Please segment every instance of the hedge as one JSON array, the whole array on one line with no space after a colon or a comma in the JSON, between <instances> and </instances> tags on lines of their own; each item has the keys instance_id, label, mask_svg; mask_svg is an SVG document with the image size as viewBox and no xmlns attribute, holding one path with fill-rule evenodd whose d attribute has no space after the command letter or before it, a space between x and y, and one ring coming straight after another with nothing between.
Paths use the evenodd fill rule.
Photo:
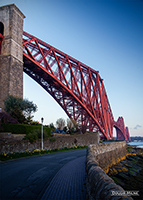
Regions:
<instances>
[{"instance_id":1,"label":"hedge","mask_svg":"<svg viewBox=\"0 0 143 200\"><path fill-rule=\"evenodd\" d=\"M41 132L41 126L39 125L34 125L20 124L4 123L0 124L2 125L2 130L0 131L5 132L11 132L13 134L26 134L26 135L35 130L40 130ZM51 129L48 127L44 127L43 125L43 129L47 134L49 137L51 134Z\"/></svg>"}]
</instances>

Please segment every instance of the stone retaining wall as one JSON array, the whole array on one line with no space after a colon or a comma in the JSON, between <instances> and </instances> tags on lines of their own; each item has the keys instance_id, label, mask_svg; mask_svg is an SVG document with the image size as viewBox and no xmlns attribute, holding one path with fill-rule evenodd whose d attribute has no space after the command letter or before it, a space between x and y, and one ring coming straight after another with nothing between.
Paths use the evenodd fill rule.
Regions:
<instances>
[{"instance_id":1,"label":"stone retaining wall","mask_svg":"<svg viewBox=\"0 0 143 200\"><path fill-rule=\"evenodd\" d=\"M92 133L94 134L87 134L73 135L67 136L51 137L56 139L54 140L56 141L48 139L43 141L43 148L46 149L60 149L66 147L70 147L88 145L93 143L98 143L99 141L99 137L97 133ZM20 141L10 141L0 142L0 153L4 152L8 153L13 152L18 152L27 151L25 150L31 151L35 149L41 149L41 140L38 140L32 144L28 141L27 140L24 140Z\"/></svg>"},{"instance_id":2,"label":"stone retaining wall","mask_svg":"<svg viewBox=\"0 0 143 200\"><path fill-rule=\"evenodd\" d=\"M13 134L9 132L0 132L0 140L4 141L5 140L22 140L24 138L25 134Z\"/></svg>"},{"instance_id":3,"label":"stone retaining wall","mask_svg":"<svg viewBox=\"0 0 143 200\"><path fill-rule=\"evenodd\" d=\"M89 145L87 149L86 165L87 179L86 184L87 182L87 195L89 200L96 200L100 199L105 200L113 199L111 200L118 199L133 199L130 197L128 197L125 195L122 196L118 194L125 194L125 192L122 187L121 187L114 182L104 171L108 171L109 166L113 164L118 162L125 157L127 153L126 150L126 142L116 142L114 143L106 143Z\"/></svg>"},{"instance_id":4,"label":"stone retaining wall","mask_svg":"<svg viewBox=\"0 0 143 200\"><path fill-rule=\"evenodd\" d=\"M107 143L93 144L88 147L88 153L91 157L91 155L95 157L97 162L98 162L100 167L107 173L110 166L114 164L115 164L121 160L119 159L124 159L127 153L126 146L126 142L124 141L122 142L115 142Z\"/></svg>"}]
</instances>

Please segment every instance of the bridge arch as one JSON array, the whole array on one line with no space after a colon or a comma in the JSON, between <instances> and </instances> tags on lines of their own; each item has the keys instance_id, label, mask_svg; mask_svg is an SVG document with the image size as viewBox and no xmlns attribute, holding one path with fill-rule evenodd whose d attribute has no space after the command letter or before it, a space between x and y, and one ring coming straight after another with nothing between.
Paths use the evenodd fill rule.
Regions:
<instances>
[{"instance_id":1,"label":"bridge arch","mask_svg":"<svg viewBox=\"0 0 143 200\"><path fill-rule=\"evenodd\" d=\"M51 75L47 70L43 69L43 67L34 62L33 61L33 60L28 57L27 58L24 54L24 64L23 68L24 72L37 82L40 85L51 95L64 110L68 116L68 117L73 119L77 121L80 125L85 125L92 131L94 128L99 129L98 127L98 122L95 118L95 121L93 125L92 123L92 127L90 126L94 119L94 118L93 114L92 116L89 110L88 111L90 105L84 105L81 101L81 99L68 88L66 86L63 82L58 80L55 75L51 76ZM100 124L99 125L102 128Z\"/></svg>"},{"instance_id":2,"label":"bridge arch","mask_svg":"<svg viewBox=\"0 0 143 200\"><path fill-rule=\"evenodd\" d=\"M120 128L116 126L113 127L116 129L116 139L119 140L126 140L124 135Z\"/></svg>"},{"instance_id":3,"label":"bridge arch","mask_svg":"<svg viewBox=\"0 0 143 200\"><path fill-rule=\"evenodd\" d=\"M116 123L114 120L113 126L116 130L116 136L117 140L123 140L130 141L130 137L128 127L125 127L125 125L123 117L119 117Z\"/></svg>"},{"instance_id":4,"label":"bridge arch","mask_svg":"<svg viewBox=\"0 0 143 200\"><path fill-rule=\"evenodd\" d=\"M111 139L113 136L113 124L116 125L119 130L122 130L122 123L115 124L113 116L103 82L99 74L99 72L91 68L68 55L62 52L48 44L29 34L23 31L23 58L24 64L23 68L24 72L28 75L44 88L58 103L64 110L68 116L76 121L80 125L86 126L89 131L98 131L103 139ZM122 121L122 119L119 120Z\"/></svg>"},{"instance_id":5,"label":"bridge arch","mask_svg":"<svg viewBox=\"0 0 143 200\"><path fill-rule=\"evenodd\" d=\"M99 72L82 63L48 44L29 34L23 31L23 21L25 17L21 11L13 4L1 7L0 8L1 16L5 16L5 12L7 12L7 18L3 17L4 21L0 23L0 46L4 37L3 35L6 31L8 34L3 43L5 47L4 55L0 56L0 63L1 71L3 70L7 72L7 77L3 76L0 81L0 85L2 86L3 90L0 96L0 105L3 109L4 105L3 102L8 93L16 96L23 97L23 70L26 73L44 88L58 103L64 110L69 117L77 121L81 125L86 125L89 131L97 131L106 139L111 139L113 135L113 124L115 123L103 82L99 74ZM122 123L116 125L127 138L126 133L122 129ZM4 26L4 24L15 24L11 28L15 31L9 31L9 26ZM16 44L15 52L12 48L7 48L7 44L10 44L14 48ZM22 31L23 33L23 53L21 48L22 36ZM17 36L14 33L19 32ZM24 60L24 66L22 65Z\"/></svg>"}]
</instances>

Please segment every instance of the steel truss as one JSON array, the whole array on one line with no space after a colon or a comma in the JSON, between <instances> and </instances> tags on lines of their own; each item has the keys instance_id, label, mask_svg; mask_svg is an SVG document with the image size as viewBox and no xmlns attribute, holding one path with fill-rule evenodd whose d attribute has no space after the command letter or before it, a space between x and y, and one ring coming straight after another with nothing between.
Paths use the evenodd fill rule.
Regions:
<instances>
[{"instance_id":1,"label":"steel truss","mask_svg":"<svg viewBox=\"0 0 143 200\"><path fill-rule=\"evenodd\" d=\"M59 104L64 110L69 117L73 119L79 124L87 127L89 131L96 131L100 132L101 136L106 139L109 139L113 137L113 126L117 127L126 140L127 138L123 131L121 123L115 123L103 82L103 81L99 75L99 72L91 68L57 49L33 36L23 31L23 46L24 72L27 74L43 87Z\"/></svg>"}]
</instances>

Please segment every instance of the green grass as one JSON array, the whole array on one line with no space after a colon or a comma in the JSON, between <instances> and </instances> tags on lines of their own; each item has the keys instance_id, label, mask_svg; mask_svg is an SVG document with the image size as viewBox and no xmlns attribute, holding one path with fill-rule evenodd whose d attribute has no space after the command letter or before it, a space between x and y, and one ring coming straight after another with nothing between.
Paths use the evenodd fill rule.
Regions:
<instances>
[{"instance_id":1,"label":"green grass","mask_svg":"<svg viewBox=\"0 0 143 200\"><path fill-rule=\"evenodd\" d=\"M117 179L119 178L113 177L112 178L116 184L120 184L120 181Z\"/></svg>"},{"instance_id":2,"label":"green grass","mask_svg":"<svg viewBox=\"0 0 143 200\"><path fill-rule=\"evenodd\" d=\"M88 147L85 145L83 146L79 146L69 147L65 147L62 149L41 149L43 150L38 149L31 151L23 151L19 153L18 152L6 153L1 153L0 155L0 159L1 161L5 161L19 158L33 156L39 155L48 154L56 152L60 152L70 150L83 149Z\"/></svg>"},{"instance_id":3,"label":"green grass","mask_svg":"<svg viewBox=\"0 0 143 200\"><path fill-rule=\"evenodd\" d=\"M127 146L127 150L128 152L132 152L133 148L129 146Z\"/></svg>"}]
</instances>

